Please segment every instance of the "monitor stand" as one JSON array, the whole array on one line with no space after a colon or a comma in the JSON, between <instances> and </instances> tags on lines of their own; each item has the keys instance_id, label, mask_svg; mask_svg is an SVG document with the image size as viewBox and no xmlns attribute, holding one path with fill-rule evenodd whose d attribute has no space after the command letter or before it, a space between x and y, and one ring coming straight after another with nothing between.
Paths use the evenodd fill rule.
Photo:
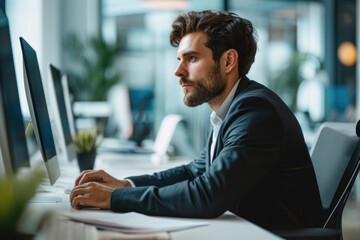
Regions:
<instances>
[{"instance_id":1,"label":"monitor stand","mask_svg":"<svg viewBox=\"0 0 360 240\"><path fill-rule=\"evenodd\" d=\"M41 182L38 187L35 194L28 202L29 203L60 203L64 200L62 198L58 193L54 193L54 186L51 185L48 177L45 177ZM44 171L46 176L47 174L46 167L42 159L41 152L38 150L31 156L30 161L31 168L41 168L41 171ZM26 171L26 169L21 169L22 171Z\"/></svg>"}]
</instances>

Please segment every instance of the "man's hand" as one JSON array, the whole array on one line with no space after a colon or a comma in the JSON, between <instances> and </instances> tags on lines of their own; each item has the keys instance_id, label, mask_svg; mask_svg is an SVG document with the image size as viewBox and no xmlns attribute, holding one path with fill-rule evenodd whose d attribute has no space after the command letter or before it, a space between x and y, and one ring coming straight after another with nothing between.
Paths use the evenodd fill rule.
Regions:
<instances>
[{"instance_id":1,"label":"man's hand","mask_svg":"<svg viewBox=\"0 0 360 240\"><path fill-rule=\"evenodd\" d=\"M89 182L84 184L75 186L70 195L70 202L72 207L80 209L88 207L92 207L104 209L110 209L111 194L116 189L101 184L97 182Z\"/></svg>"},{"instance_id":2,"label":"man's hand","mask_svg":"<svg viewBox=\"0 0 360 240\"><path fill-rule=\"evenodd\" d=\"M103 170L86 170L81 173L79 177L75 180L75 187L82 185L86 183L93 182L101 183L101 185L107 186L114 189L119 188L131 187L131 186L128 181L120 180L113 177L107 173Z\"/></svg>"},{"instance_id":3,"label":"man's hand","mask_svg":"<svg viewBox=\"0 0 360 240\"><path fill-rule=\"evenodd\" d=\"M122 188L131 187L130 182L123 180L118 180L102 170L87 170L82 172L75 182L75 186L70 195L70 202L72 207L80 209L80 208L93 207L104 209L110 209L110 205L111 195L114 190L118 188Z\"/></svg>"}]
</instances>

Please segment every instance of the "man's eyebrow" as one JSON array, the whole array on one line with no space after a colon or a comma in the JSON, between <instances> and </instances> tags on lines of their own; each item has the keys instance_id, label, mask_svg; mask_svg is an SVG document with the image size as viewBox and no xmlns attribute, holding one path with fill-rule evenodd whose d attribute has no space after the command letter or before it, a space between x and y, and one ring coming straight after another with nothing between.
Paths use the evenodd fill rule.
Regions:
<instances>
[{"instance_id":1,"label":"man's eyebrow","mask_svg":"<svg viewBox=\"0 0 360 240\"><path fill-rule=\"evenodd\" d=\"M199 55L199 52L192 50L187 50L189 51L186 51L180 55L183 57L185 57L189 55ZM177 57L178 60L180 60L180 57Z\"/></svg>"}]
</instances>

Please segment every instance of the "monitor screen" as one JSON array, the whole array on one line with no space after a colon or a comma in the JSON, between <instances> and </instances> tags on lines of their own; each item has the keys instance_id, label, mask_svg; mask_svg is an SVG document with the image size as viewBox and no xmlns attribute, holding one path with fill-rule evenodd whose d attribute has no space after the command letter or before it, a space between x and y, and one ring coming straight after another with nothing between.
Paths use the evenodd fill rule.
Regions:
<instances>
[{"instance_id":1,"label":"monitor screen","mask_svg":"<svg viewBox=\"0 0 360 240\"><path fill-rule=\"evenodd\" d=\"M10 35L9 24L6 16L0 7L0 126L1 150L5 171L8 175L14 173L21 167L28 167L30 166L28 149L26 140L24 122L21 110L19 95L15 71Z\"/></svg>"},{"instance_id":2,"label":"monitor screen","mask_svg":"<svg viewBox=\"0 0 360 240\"><path fill-rule=\"evenodd\" d=\"M35 50L20 36L20 42L23 56L25 89L29 107L29 109L37 140L48 174L51 184L53 184L60 175L59 165L56 154L56 150L47 105L44 91L37 57Z\"/></svg>"}]
</instances>

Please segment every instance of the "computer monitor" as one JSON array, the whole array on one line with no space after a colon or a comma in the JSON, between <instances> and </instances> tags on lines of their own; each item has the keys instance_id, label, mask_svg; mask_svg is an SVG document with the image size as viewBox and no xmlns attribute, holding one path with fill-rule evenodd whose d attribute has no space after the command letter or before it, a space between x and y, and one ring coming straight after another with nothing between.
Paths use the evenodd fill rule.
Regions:
<instances>
[{"instance_id":1,"label":"computer monitor","mask_svg":"<svg viewBox=\"0 0 360 240\"><path fill-rule=\"evenodd\" d=\"M26 140L24 122L21 110L17 83L11 44L9 25L8 20L3 10L0 7L0 143L4 169L5 174L14 176L21 167L30 167L29 154Z\"/></svg>"},{"instance_id":2,"label":"computer monitor","mask_svg":"<svg viewBox=\"0 0 360 240\"><path fill-rule=\"evenodd\" d=\"M54 127L59 130L59 141L54 142L60 144L59 148L61 155L65 160L70 161L76 158L75 146L74 145L70 128L68 116L65 99L62 83L62 74L60 70L52 64L49 64L49 89L50 93L49 95L51 104L50 106L53 111L51 111L54 125Z\"/></svg>"},{"instance_id":3,"label":"computer monitor","mask_svg":"<svg viewBox=\"0 0 360 240\"><path fill-rule=\"evenodd\" d=\"M60 175L59 163L58 162L52 129L45 96L38 62L36 52L25 40L24 38L20 37L20 41L23 58L25 90L28 102L29 110L33 125L35 134L40 150L42 157L44 161L50 182L50 184L54 184Z\"/></svg>"}]
</instances>

